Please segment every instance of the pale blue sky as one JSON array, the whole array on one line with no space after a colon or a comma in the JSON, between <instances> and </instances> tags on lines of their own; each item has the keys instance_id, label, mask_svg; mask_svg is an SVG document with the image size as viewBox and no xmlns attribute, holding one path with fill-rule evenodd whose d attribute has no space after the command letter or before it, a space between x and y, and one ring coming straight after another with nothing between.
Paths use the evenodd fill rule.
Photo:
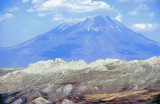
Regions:
<instances>
[{"instance_id":1,"label":"pale blue sky","mask_svg":"<svg viewBox=\"0 0 160 104\"><path fill-rule=\"evenodd\" d=\"M52 29L59 24L63 22L75 22L80 20L86 17L87 16L92 16L99 15L110 16L116 19L122 23L126 26L132 29L137 32L141 33L149 38L160 42L160 0L1 0L0 3L0 47L12 46L25 41L32 38L36 36L44 33Z\"/></svg>"}]
</instances>

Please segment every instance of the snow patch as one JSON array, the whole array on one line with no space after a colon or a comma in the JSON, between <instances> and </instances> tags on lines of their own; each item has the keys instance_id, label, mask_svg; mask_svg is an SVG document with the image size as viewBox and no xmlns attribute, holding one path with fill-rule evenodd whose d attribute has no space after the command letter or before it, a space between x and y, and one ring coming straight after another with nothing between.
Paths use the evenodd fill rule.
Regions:
<instances>
[{"instance_id":1,"label":"snow patch","mask_svg":"<svg viewBox=\"0 0 160 104\"><path fill-rule=\"evenodd\" d=\"M50 104L51 102L47 100L42 97L39 97L34 100L32 101L35 102L37 104Z\"/></svg>"},{"instance_id":2,"label":"snow patch","mask_svg":"<svg viewBox=\"0 0 160 104\"><path fill-rule=\"evenodd\" d=\"M63 89L64 94L67 95L72 91L73 86L71 84L67 84Z\"/></svg>"}]
</instances>

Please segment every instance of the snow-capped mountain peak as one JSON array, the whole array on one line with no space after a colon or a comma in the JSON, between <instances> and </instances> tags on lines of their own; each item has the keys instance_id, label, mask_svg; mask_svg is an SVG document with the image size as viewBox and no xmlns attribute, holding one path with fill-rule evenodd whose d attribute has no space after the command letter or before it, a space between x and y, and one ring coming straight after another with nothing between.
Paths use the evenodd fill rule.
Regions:
<instances>
[{"instance_id":1,"label":"snow-capped mountain peak","mask_svg":"<svg viewBox=\"0 0 160 104\"><path fill-rule=\"evenodd\" d=\"M120 32L121 23L118 22L118 21L111 17L107 16L106 17L102 16L95 16L93 17L86 17L80 24L82 25L79 27L83 27L82 26L89 31L89 30L97 32L97 31L101 31L105 30L105 28L119 29Z\"/></svg>"},{"instance_id":2,"label":"snow-capped mountain peak","mask_svg":"<svg viewBox=\"0 0 160 104\"><path fill-rule=\"evenodd\" d=\"M121 59L126 60L134 60L145 59L154 56L160 56L160 44L147 38L141 34L135 32L126 27L118 21L108 16L107 17L99 16L95 16L93 17L88 17L81 21L80 22L68 24L69 23L64 23L58 26L50 31L36 37L28 41L16 46L16 48L12 47L13 48L0 49L0 67L25 67L32 63L43 60L61 58L66 61L77 60L82 59L86 61L86 62L90 62L98 59L113 58Z\"/></svg>"}]
</instances>

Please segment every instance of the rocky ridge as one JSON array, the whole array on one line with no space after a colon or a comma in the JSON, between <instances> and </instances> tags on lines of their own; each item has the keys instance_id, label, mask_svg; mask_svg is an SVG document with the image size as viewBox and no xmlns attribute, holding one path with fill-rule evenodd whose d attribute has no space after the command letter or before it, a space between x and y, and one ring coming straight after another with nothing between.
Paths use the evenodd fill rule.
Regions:
<instances>
[{"instance_id":1,"label":"rocky ridge","mask_svg":"<svg viewBox=\"0 0 160 104\"><path fill-rule=\"evenodd\" d=\"M61 59L42 61L32 64L30 64L28 68L11 72L0 77L0 85L1 101L5 104L49 104L60 104L58 103L67 104L71 104L78 103L78 104L101 103L113 101L128 101L125 99L130 99L130 102L138 102L140 101L145 102L151 100L160 93L160 72L159 74L160 68L160 57L153 57L146 60L122 61L124 60L112 59L98 60L89 64L85 63L83 60L77 61L66 62Z\"/></svg>"}]
</instances>

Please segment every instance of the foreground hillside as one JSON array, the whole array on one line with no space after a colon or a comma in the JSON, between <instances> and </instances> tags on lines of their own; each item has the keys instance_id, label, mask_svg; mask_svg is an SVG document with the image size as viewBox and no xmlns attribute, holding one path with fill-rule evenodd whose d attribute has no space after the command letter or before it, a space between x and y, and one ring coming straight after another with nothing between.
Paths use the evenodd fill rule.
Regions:
<instances>
[{"instance_id":1,"label":"foreground hillside","mask_svg":"<svg viewBox=\"0 0 160 104\"><path fill-rule=\"evenodd\" d=\"M57 59L54 61L51 60L38 62L34 64L30 64L28 68L11 72L0 77L0 91L1 103L8 104L40 104L67 104L80 103L78 104L101 103L99 104L116 102L125 103L132 103L130 102L139 103L149 103L158 101L158 96L160 93L160 57L153 57L146 60L136 61L138 60L132 61L124 61L116 59L96 60L98 61L88 64L87 64L82 60L78 61L66 62L60 59Z\"/></svg>"}]
</instances>

